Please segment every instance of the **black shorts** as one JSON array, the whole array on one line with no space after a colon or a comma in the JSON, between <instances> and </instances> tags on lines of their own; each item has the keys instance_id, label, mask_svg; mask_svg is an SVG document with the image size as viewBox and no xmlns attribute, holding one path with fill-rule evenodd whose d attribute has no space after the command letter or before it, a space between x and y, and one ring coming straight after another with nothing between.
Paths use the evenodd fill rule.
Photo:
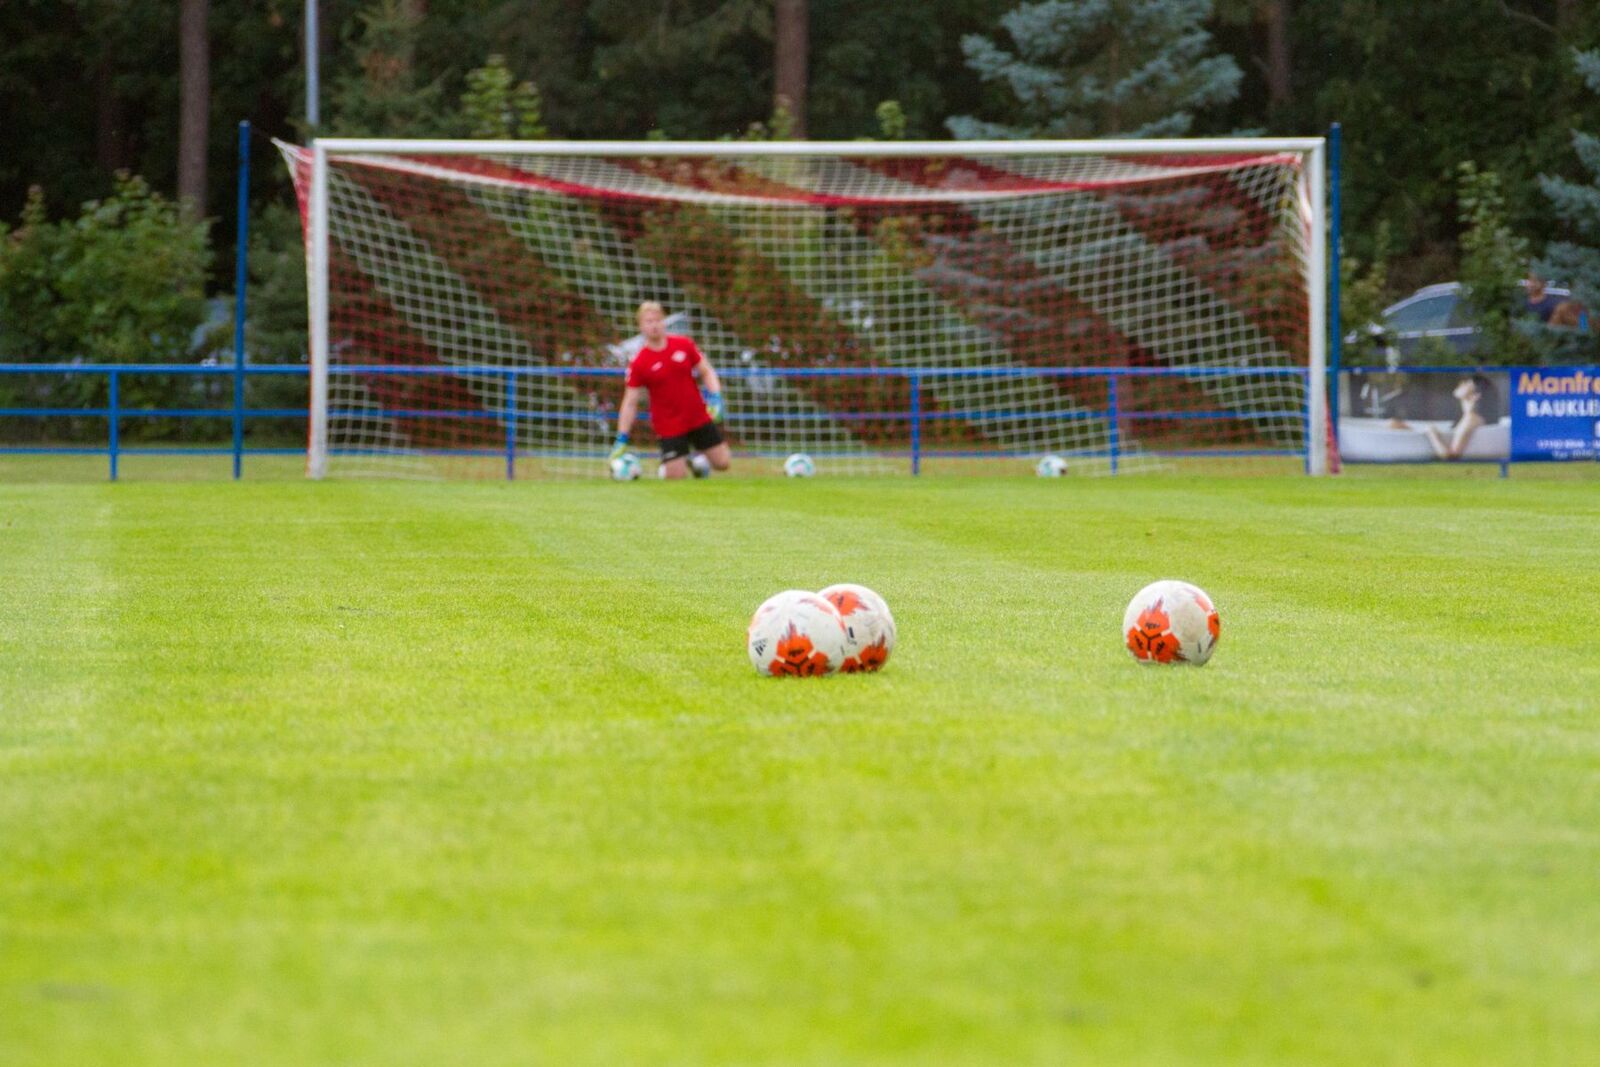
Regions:
<instances>
[{"instance_id":1,"label":"black shorts","mask_svg":"<svg viewBox=\"0 0 1600 1067\"><path fill-rule=\"evenodd\" d=\"M660 457L663 462L684 458L690 453L691 449L703 452L724 442L724 436L715 421L708 421L682 435L662 438L660 442Z\"/></svg>"}]
</instances>

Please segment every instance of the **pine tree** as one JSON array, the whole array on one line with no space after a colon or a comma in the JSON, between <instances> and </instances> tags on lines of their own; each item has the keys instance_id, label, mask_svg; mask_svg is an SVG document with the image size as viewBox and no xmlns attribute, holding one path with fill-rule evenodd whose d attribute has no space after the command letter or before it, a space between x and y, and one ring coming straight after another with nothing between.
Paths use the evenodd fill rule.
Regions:
<instances>
[{"instance_id":1,"label":"pine tree","mask_svg":"<svg viewBox=\"0 0 1600 1067\"><path fill-rule=\"evenodd\" d=\"M1212 12L1211 0L1047 0L1019 5L999 20L1017 49L1012 52L981 35L967 35L961 42L968 66L984 80L1007 88L1013 101L1011 122L988 122L969 116L955 116L946 123L958 139L985 139L1183 136L1191 131L1197 109L1228 103L1237 95L1242 73L1229 55L1209 55L1211 39L1203 24Z\"/></svg>"},{"instance_id":2,"label":"pine tree","mask_svg":"<svg viewBox=\"0 0 1600 1067\"><path fill-rule=\"evenodd\" d=\"M1540 175L1539 183L1555 212L1585 244L1577 241L1556 241L1546 245L1545 253L1534 265L1541 276L1569 284L1575 299L1588 309L1591 323L1600 308L1600 137L1574 129L1571 135L1573 149L1583 167L1593 178L1586 185L1551 175ZM1577 70L1590 90L1600 95L1600 49L1572 53ZM1590 341L1585 347L1592 353L1599 346Z\"/></svg>"},{"instance_id":3,"label":"pine tree","mask_svg":"<svg viewBox=\"0 0 1600 1067\"><path fill-rule=\"evenodd\" d=\"M359 15L359 30L348 44L356 59L356 69L335 78L331 90L332 132L342 136L407 137L445 136L452 132L440 79L422 84L415 60L416 45L422 29L419 9L404 0L377 0Z\"/></svg>"}]
</instances>

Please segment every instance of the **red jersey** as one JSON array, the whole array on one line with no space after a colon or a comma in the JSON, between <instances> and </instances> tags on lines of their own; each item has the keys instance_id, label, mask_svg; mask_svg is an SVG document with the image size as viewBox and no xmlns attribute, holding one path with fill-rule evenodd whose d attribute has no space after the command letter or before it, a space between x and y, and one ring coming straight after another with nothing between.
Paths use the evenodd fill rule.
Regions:
<instances>
[{"instance_id":1,"label":"red jersey","mask_svg":"<svg viewBox=\"0 0 1600 1067\"><path fill-rule=\"evenodd\" d=\"M653 350L646 344L629 364L626 382L628 387L647 389L652 426L658 438L681 436L711 420L692 370L703 358L695 343L687 337L667 335L663 349Z\"/></svg>"}]
</instances>

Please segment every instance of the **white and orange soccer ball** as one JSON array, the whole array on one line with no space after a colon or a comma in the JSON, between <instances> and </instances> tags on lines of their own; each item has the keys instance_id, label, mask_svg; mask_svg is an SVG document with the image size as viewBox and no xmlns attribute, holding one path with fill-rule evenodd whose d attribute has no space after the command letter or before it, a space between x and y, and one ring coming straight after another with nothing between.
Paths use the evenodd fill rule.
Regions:
<instances>
[{"instance_id":1,"label":"white and orange soccer ball","mask_svg":"<svg viewBox=\"0 0 1600 1067\"><path fill-rule=\"evenodd\" d=\"M847 633L843 620L832 603L815 593L799 590L788 590L771 596L758 607L747 628L747 650L751 663L760 674L775 676L815 676L833 673L840 670L845 660Z\"/></svg>"},{"instance_id":2,"label":"white and orange soccer ball","mask_svg":"<svg viewBox=\"0 0 1600 1067\"><path fill-rule=\"evenodd\" d=\"M1210 597L1196 586L1182 581L1164 580L1152 583L1139 591L1127 607L1122 625L1125 644L1131 654L1142 663L1204 665L1212 656L1220 635L1220 618Z\"/></svg>"},{"instance_id":3,"label":"white and orange soccer ball","mask_svg":"<svg viewBox=\"0 0 1600 1067\"><path fill-rule=\"evenodd\" d=\"M883 667L893 650L896 639L895 621L885 600L871 589L857 584L842 583L829 586L818 593L838 610L846 629L845 657L839 669L846 673L877 671Z\"/></svg>"}]
</instances>

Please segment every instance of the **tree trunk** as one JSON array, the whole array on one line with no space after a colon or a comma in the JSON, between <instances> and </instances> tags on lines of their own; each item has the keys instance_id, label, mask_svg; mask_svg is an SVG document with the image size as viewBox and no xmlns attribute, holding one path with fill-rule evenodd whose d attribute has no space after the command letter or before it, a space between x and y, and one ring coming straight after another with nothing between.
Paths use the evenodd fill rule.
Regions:
<instances>
[{"instance_id":1,"label":"tree trunk","mask_svg":"<svg viewBox=\"0 0 1600 1067\"><path fill-rule=\"evenodd\" d=\"M792 135L798 139L806 138L806 111L808 60L808 0L775 0L775 53L774 110L786 109L792 121Z\"/></svg>"},{"instance_id":2,"label":"tree trunk","mask_svg":"<svg viewBox=\"0 0 1600 1067\"><path fill-rule=\"evenodd\" d=\"M180 0L180 47L179 51L180 115L178 173L178 199L189 201L197 216L203 218L206 212L206 172L209 123L210 86L208 25L209 0Z\"/></svg>"},{"instance_id":3,"label":"tree trunk","mask_svg":"<svg viewBox=\"0 0 1600 1067\"><path fill-rule=\"evenodd\" d=\"M1291 77L1290 0L1266 0L1264 7L1264 16L1266 24L1267 52L1266 74L1269 103L1269 107L1275 110L1291 104L1292 94Z\"/></svg>"}]
</instances>

